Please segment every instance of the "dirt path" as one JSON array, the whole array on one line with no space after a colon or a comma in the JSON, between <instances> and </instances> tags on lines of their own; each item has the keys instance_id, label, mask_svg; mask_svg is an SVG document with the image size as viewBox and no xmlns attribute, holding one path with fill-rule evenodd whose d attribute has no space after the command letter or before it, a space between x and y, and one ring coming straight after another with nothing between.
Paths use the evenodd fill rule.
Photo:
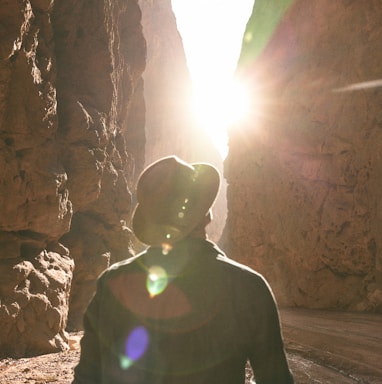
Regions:
<instances>
[{"instance_id":1,"label":"dirt path","mask_svg":"<svg viewBox=\"0 0 382 384\"><path fill-rule=\"evenodd\" d=\"M281 316L290 366L294 373L297 384L382 384L382 315L377 315L300 310L281 310ZM49 383L70 384L73 377L73 368L77 363L79 356L79 334L71 334L71 351L29 358L0 360L0 384L45 384Z\"/></svg>"},{"instance_id":2,"label":"dirt path","mask_svg":"<svg viewBox=\"0 0 382 384\"><path fill-rule=\"evenodd\" d=\"M291 358L291 365L298 374L304 374L306 363L311 371L317 375L317 380L329 370L334 374L338 375L337 380L305 381L313 383L351 383L382 384L382 315L353 313L290 309L280 311L283 327L283 332L287 348ZM317 371L317 366L322 368Z\"/></svg>"}]
</instances>

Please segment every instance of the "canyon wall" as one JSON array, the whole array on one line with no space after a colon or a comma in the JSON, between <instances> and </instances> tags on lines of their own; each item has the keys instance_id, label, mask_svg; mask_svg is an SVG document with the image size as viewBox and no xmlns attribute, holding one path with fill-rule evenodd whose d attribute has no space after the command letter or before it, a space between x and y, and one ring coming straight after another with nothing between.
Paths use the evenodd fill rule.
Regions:
<instances>
[{"instance_id":1,"label":"canyon wall","mask_svg":"<svg viewBox=\"0 0 382 384\"><path fill-rule=\"evenodd\" d=\"M146 137L147 151L145 161L149 164L161 157L176 154L182 157L190 157L191 153L193 129L195 125L191 110L192 85L181 37L177 29L176 19L171 7L171 0L165 0L160 2L153 0L138 0L142 10L142 25L147 44L147 62L146 69L143 75L145 86L144 90L146 107Z\"/></svg>"},{"instance_id":2,"label":"canyon wall","mask_svg":"<svg viewBox=\"0 0 382 384\"><path fill-rule=\"evenodd\" d=\"M134 0L123 1L57 0L4 1L0 6L0 32L2 61L0 65L0 163L2 170L0 178L0 347L0 356L26 356L68 349L66 330L81 330L83 313L95 287L96 278L109 264L127 257L142 248L129 229L136 180L144 165L163 156L175 154L189 161L210 161L222 170L222 160L206 134L198 130L190 111L191 82L183 48L170 1ZM209 231L216 240L224 227L225 196L223 187L218 203L222 213L214 211L218 219Z\"/></svg>"},{"instance_id":3,"label":"canyon wall","mask_svg":"<svg viewBox=\"0 0 382 384\"><path fill-rule=\"evenodd\" d=\"M176 154L188 161L209 161L222 170L221 158L206 134L200 130L190 112L190 77L170 1L140 0L34 0L16 1L4 0L0 6L0 125L0 348L0 356L24 356L63 350L68 347L66 329L81 329L83 311L94 290L96 277L107 266L130 255L137 244L129 228L135 182L144 165L162 156ZM280 305L367 311L382 311L382 222L382 111L379 43L382 39L382 11L377 0L361 1L316 2L275 0L276 9L285 9L285 13L271 19L275 30L265 25L264 4L270 1L257 0L247 28L237 74L255 95L249 120L230 132L230 152L224 166L228 184L228 217L222 245L231 257L257 269L270 281ZM216 241L225 222L224 184L218 201L212 238Z\"/></svg>"},{"instance_id":4,"label":"canyon wall","mask_svg":"<svg viewBox=\"0 0 382 384\"><path fill-rule=\"evenodd\" d=\"M73 216L70 231L61 238L62 243L70 249L71 256L75 262L75 272L73 277L68 324L68 329L81 329L83 311L94 290L96 277L111 263L126 258L131 247L131 233L128 227L132 208L131 202L134 174L139 172L143 165L145 137L144 128L144 106L142 73L145 67L146 47L141 25L141 11L136 1L97 1L56 1L53 14L54 38L56 46L57 78L57 109L61 145L64 149L61 156L64 167L68 175L68 186L70 199L73 205Z\"/></svg>"},{"instance_id":5,"label":"canyon wall","mask_svg":"<svg viewBox=\"0 0 382 384\"><path fill-rule=\"evenodd\" d=\"M382 154L382 98L381 75L382 8L379 1L286 1L259 1L255 3L245 34L237 74L248 85L252 94L251 115L246 122L232 129L230 136L230 151L225 164L228 187L228 217L224 237L225 247L232 257L245 262L259 271L268 279L281 305L314 308L325 308L364 311L382 311ZM286 13L277 15L276 9L284 9Z\"/></svg>"},{"instance_id":6,"label":"canyon wall","mask_svg":"<svg viewBox=\"0 0 382 384\"><path fill-rule=\"evenodd\" d=\"M145 64L146 48L141 26L141 13L136 0L106 0L98 2L87 0L28 0L24 1L3 1L0 7L0 38L1 42L0 83L0 321L0 355L21 356L64 350L68 347L66 330L68 315L70 328L81 326L83 310L93 291L95 278L109 263L128 256L131 245L131 234L128 225L131 209L131 193L134 177L143 167L145 142L143 85L142 74Z\"/></svg>"}]
</instances>

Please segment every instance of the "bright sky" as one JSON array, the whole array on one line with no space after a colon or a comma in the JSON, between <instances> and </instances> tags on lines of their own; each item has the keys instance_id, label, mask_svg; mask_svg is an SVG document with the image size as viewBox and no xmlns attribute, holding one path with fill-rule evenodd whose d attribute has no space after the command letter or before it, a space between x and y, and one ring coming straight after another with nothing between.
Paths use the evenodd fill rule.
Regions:
<instances>
[{"instance_id":1,"label":"bright sky","mask_svg":"<svg viewBox=\"0 0 382 384\"><path fill-rule=\"evenodd\" d=\"M210 134L223 157L226 157L226 130L243 112L245 104L243 91L239 85L231 83L240 52L243 35L254 4L254 0L171 0L173 9L177 20L177 25L182 38L188 65L193 80L197 111L198 117L202 125ZM231 90L233 86L236 91Z\"/></svg>"}]
</instances>

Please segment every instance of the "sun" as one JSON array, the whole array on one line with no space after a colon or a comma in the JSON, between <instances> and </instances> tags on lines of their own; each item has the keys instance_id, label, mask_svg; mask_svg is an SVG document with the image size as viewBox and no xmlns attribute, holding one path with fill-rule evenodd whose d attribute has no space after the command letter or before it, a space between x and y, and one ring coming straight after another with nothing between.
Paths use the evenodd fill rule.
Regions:
<instances>
[{"instance_id":1,"label":"sun","mask_svg":"<svg viewBox=\"0 0 382 384\"><path fill-rule=\"evenodd\" d=\"M239 57L246 24L250 17L254 2L253 0L241 0L237 2L230 0L171 0L173 10L176 17L177 26L182 38L188 67L192 78L194 90L194 109L197 120L201 126L209 135L224 159L228 151L227 140L227 129L237 124L246 117L248 106L248 92L243 84L233 79Z\"/></svg>"},{"instance_id":2,"label":"sun","mask_svg":"<svg viewBox=\"0 0 382 384\"><path fill-rule=\"evenodd\" d=\"M209 78L199 86L196 84L194 90L194 112L197 120L200 127L206 131L219 151L220 155L225 158L228 152L228 130L242 123L247 119L249 115L251 99L250 93L245 84L233 78L229 81L220 79L213 81Z\"/></svg>"}]
</instances>

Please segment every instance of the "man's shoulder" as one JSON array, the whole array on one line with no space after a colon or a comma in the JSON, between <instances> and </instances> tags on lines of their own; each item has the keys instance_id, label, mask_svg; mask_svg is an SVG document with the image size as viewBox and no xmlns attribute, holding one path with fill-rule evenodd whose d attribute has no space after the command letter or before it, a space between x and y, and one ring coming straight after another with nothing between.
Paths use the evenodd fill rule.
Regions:
<instances>
[{"instance_id":1,"label":"man's shoulder","mask_svg":"<svg viewBox=\"0 0 382 384\"><path fill-rule=\"evenodd\" d=\"M224 254L219 254L216 259L224 265L224 269L225 268L233 273L237 273L239 274L253 276L263 279L263 276L258 272L253 269L247 265L239 262L230 258Z\"/></svg>"},{"instance_id":2,"label":"man's shoulder","mask_svg":"<svg viewBox=\"0 0 382 384\"><path fill-rule=\"evenodd\" d=\"M246 298L251 302L256 303L262 306L269 305L273 306L275 301L272 289L264 276L247 265L238 262L225 256L219 255L216 260L220 263L220 269L226 283L230 290L238 292L241 298Z\"/></svg>"},{"instance_id":3,"label":"man's shoulder","mask_svg":"<svg viewBox=\"0 0 382 384\"><path fill-rule=\"evenodd\" d=\"M140 253L118 262L114 263L111 265L100 275L99 280L103 280L108 279L120 273L134 268L135 265L138 261L146 252L147 251L144 251Z\"/></svg>"},{"instance_id":4,"label":"man's shoulder","mask_svg":"<svg viewBox=\"0 0 382 384\"><path fill-rule=\"evenodd\" d=\"M126 268L127 267L132 264L141 257L144 252L141 253L130 257L121 261L115 263L110 266L107 270L107 271L112 272L117 270Z\"/></svg>"},{"instance_id":5,"label":"man's shoulder","mask_svg":"<svg viewBox=\"0 0 382 384\"><path fill-rule=\"evenodd\" d=\"M206 246L216 255L215 258L220 264L221 266L229 272L236 274L252 276L261 280L264 280L264 277L258 272L253 269L249 266L235 260L231 258L215 243L210 241L206 241Z\"/></svg>"}]
</instances>

